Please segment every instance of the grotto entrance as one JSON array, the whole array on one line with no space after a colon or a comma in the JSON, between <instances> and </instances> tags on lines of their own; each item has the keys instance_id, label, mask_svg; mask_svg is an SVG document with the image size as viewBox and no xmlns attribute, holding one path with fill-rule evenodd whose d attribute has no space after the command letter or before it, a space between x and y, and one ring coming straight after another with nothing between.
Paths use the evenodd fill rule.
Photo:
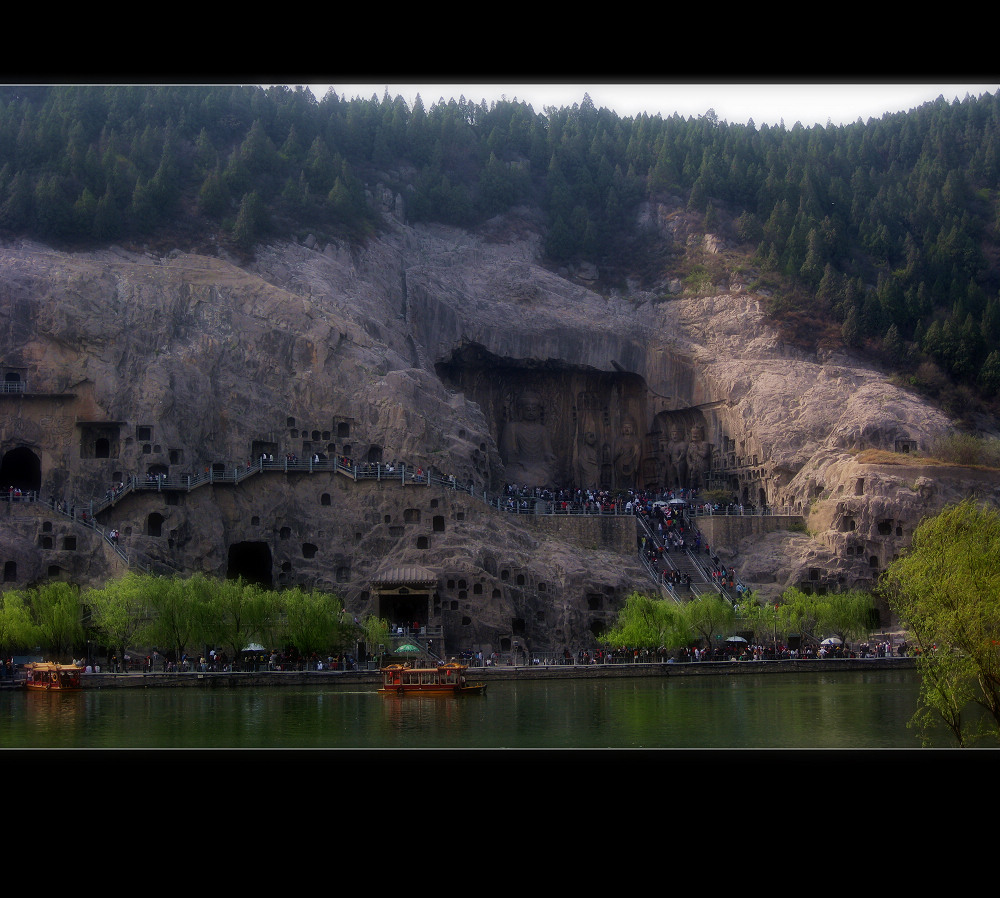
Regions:
<instances>
[{"instance_id":1,"label":"grotto entrance","mask_svg":"<svg viewBox=\"0 0 1000 898\"><path fill-rule=\"evenodd\" d=\"M683 397L663 397L651 389L643 377L612 362L613 371L602 371L560 363L501 359L474 345L458 348L447 362L439 362L435 369L445 383L473 399L481 408L498 447L506 482L517 486L612 490L704 487L713 461L713 440L718 442L717 423L701 406L683 406ZM695 388L689 377L681 384L692 399Z\"/></svg>"},{"instance_id":2,"label":"grotto entrance","mask_svg":"<svg viewBox=\"0 0 1000 898\"><path fill-rule=\"evenodd\" d=\"M12 487L23 492L40 491L41 487L41 465L39 457L30 449L26 447L19 447L5 452L0 467L0 489L6 490Z\"/></svg>"},{"instance_id":3,"label":"grotto entrance","mask_svg":"<svg viewBox=\"0 0 1000 898\"><path fill-rule=\"evenodd\" d=\"M372 581L372 589L377 601L378 616L389 621L392 635L400 629L406 634L413 633L415 625L418 631L423 630L423 635L427 635L426 628L438 622L432 620L432 598L437 588L438 578L430 571L419 566L390 567L376 574Z\"/></svg>"},{"instance_id":4,"label":"grotto entrance","mask_svg":"<svg viewBox=\"0 0 1000 898\"><path fill-rule=\"evenodd\" d=\"M273 583L271 550L268 544L264 542L248 542L233 543L229 548L226 578L231 579L241 578L246 582L268 588L272 587Z\"/></svg>"}]
</instances>

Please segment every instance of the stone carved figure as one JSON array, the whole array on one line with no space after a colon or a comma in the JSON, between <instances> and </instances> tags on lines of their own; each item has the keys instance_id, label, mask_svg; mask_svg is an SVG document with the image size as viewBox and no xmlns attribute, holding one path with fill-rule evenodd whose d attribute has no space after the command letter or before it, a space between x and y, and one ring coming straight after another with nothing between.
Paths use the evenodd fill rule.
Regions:
<instances>
[{"instance_id":1,"label":"stone carved figure","mask_svg":"<svg viewBox=\"0 0 1000 898\"><path fill-rule=\"evenodd\" d=\"M667 444L668 470L669 479L667 485L672 488L676 487L683 488L688 485L688 469L687 454L688 446L682 435L680 428L676 425L671 425L669 433L669 438Z\"/></svg>"},{"instance_id":2,"label":"stone carved figure","mask_svg":"<svg viewBox=\"0 0 1000 898\"><path fill-rule=\"evenodd\" d=\"M704 426L697 424L691 428L690 441L687 447L686 457L690 486L699 487L703 485L703 477L710 467L711 453L711 446L705 439Z\"/></svg>"},{"instance_id":3,"label":"stone carved figure","mask_svg":"<svg viewBox=\"0 0 1000 898\"><path fill-rule=\"evenodd\" d=\"M628 417L622 422L621 435L615 452L615 463L616 487L625 489L637 487L637 475L639 471L641 452L641 448L634 419Z\"/></svg>"},{"instance_id":4,"label":"stone carved figure","mask_svg":"<svg viewBox=\"0 0 1000 898\"><path fill-rule=\"evenodd\" d=\"M556 457L552 447L549 431L543 421L543 406L539 395L532 391L526 391L518 398L516 415L505 425L501 440L500 450L508 482L535 487L553 486L555 480Z\"/></svg>"},{"instance_id":5,"label":"stone carved figure","mask_svg":"<svg viewBox=\"0 0 1000 898\"><path fill-rule=\"evenodd\" d=\"M582 420L575 446L575 455L574 472L577 486L584 489L596 488L600 482L600 469L601 463L598 433L595 424L589 420Z\"/></svg>"}]
</instances>

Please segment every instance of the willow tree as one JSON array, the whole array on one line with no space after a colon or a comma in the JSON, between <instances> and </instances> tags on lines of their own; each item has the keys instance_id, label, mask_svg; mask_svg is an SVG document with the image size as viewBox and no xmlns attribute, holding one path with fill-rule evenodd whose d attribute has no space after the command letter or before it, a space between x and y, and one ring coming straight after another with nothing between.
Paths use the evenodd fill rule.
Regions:
<instances>
[{"instance_id":1,"label":"willow tree","mask_svg":"<svg viewBox=\"0 0 1000 898\"><path fill-rule=\"evenodd\" d=\"M777 620L776 625L777 631L787 635L796 634L815 636L822 613L822 603L819 597L805 593L793 586L783 592L781 599L777 604L776 613Z\"/></svg>"},{"instance_id":2,"label":"willow tree","mask_svg":"<svg viewBox=\"0 0 1000 898\"><path fill-rule=\"evenodd\" d=\"M77 585L61 581L51 581L32 590L30 603L32 616L37 628L39 642L59 658L68 657L74 647L83 642L84 636L80 591Z\"/></svg>"},{"instance_id":3,"label":"willow tree","mask_svg":"<svg viewBox=\"0 0 1000 898\"><path fill-rule=\"evenodd\" d=\"M316 652L341 651L350 644L354 632L353 625L344 622L342 601L337 595L319 590L306 591L297 586L277 593L277 603L283 618L284 641L294 646L303 657Z\"/></svg>"},{"instance_id":4,"label":"willow tree","mask_svg":"<svg viewBox=\"0 0 1000 898\"><path fill-rule=\"evenodd\" d=\"M731 603L719 594L713 593L701 595L682 606L684 620L691 631L703 637L708 646L712 646L714 638L719 637L733 629L737 619L736 611Z\"/></svg>"},{"instance_id":5,"label":"willow tree","mask_svg":"<svg viewBox=\"0 0 1000 898\"><path fill-rule=\"evenodd\" d=\"M846 592L827 594L817 603L818 613L817 627L826 634L838 637L842 643L867 637L878 625L878 614L875 599L870 593L859 590L850 590Z\"/></svg>"},{"instance_id":6,"label":"willow tree","mask_svg":"<svg viewBox=\"0 0 1000 898\"><path fill-rule=\"evenodd\" d=\"M609 646L620 647L657 649L661 647L670 648L686 645L692 635L681 607L672 601L654 598L633 592L626 600L613 627L605 631L601 638L602 642Z\"/></svg>"},{"instance_id":7,"label":"willow tree","mask_svg":"<svg viewBox=\"0 0 1000 898\"><path fill-rule=\"evenodd\" d=\"M362 620L360 625L368 654L374 654L376 649L389 645L390 625L389 620L372 615L367 615Z\"/></svg>"},{"instance_id":8,"label":"willow tree","mask_svg":"<svg viewBox=\"0 0 1000 898\"><path fill-rule=\"evenodd\" d=\"M918 650L917 665L922 677L920 704L911 724L921 730L925 743L942 724L962 747L986 737L1000 741L1000 512L967 500L923 521L915 531L910 549L888 567L883 583L889 602L906 626Z\"/></svg>"},{"instance_id":9,"label":"willow tree","mask_svg":"<svg viewBox=\"0 0 1000 898\"><path fill-rule=\"evenodd\" d=\"M91 625L118 654L119 660L123 660L127 649L134 644L138 635L148 625L153 601L151 593L155 588L155 577L129 572L120 578L110 581L103 588L93 588L84 592L82 600Z\"/></svg>"},{"instance_id":10,"label":"willow tree","mask_svg":"<svg viewBox=\"0 0 1000 898\"><path fill-rule=\"evenodd\" d=\"M30 605L31 600L29 591L18 589L0 593L0 648L5 656L15 650L26 650L34 647L40 644L38 629L32 617Z\"/></svg>"},{"instance_id":11,"label":"willow tree","mask_svg":"<svg viewBox=\"0 0 1000 898\"><path fill-rule=\"evenodd\" d=\"M256 641L271 642L278 628L277 615L278 609L273 591L237 578L218 581L212 591L206 624L206 637L211 641L216 640L231 651L234 659L250 644Z\"/></svg>"},{"instance_id":12,"label":"willow tree","mask_svg":"<svg viewBox=\"0 0 1000 898\"><path fill-rule=\"evenodd\" d=\"M776 642L777 628L777 617L776 606L771 603L763 602L755 592L748 591L738 598L736 609L737 622L740 628L752 632L754 641L758 643L765 643Z\"/></svg>"},{"instance_id":13,"label":"willow tree","mask_svg":"<svg viewBox=\"0 0 1000 898\"><path fill-rule=\"evenodd\" d=\"M180 661L189 645L204 642L208 611L215 586L215 582L203 574L195 574L188 578L156 578L149 591L151 618L145 635L151 646L171 650L176 660Z\"/></svg>"}]
</instances>

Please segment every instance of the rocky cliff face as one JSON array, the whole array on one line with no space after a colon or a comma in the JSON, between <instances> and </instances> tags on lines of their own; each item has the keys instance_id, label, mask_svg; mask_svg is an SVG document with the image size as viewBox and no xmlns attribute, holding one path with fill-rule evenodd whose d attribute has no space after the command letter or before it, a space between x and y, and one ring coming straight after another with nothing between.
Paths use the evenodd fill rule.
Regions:
<instances>
[{"instance_id":1,"label":"rocky cliff face","mask_svg":"<svg viewBox=\"0 0 1000 898\"><path fill-rule=\"evenodd\" d=\"M170 483L210 471L230 472L262 457L349 458L362 465L398 462L451 476L474 494L382 482L358 484L337 473L261 476L241 484L131 495L101 515L130 548L170 569L226 575L247 566L275 584L300 583L338 590L356 614L371 611L443 625L450 648L498 648L516 639L539 650L583 645L610 619L628 591L648 586L618 524L560 529L491 510L477 496L501 491L505 483L622 489L690 485L724 487L747 506L784 507L805 517L806 529L729 536L716 547L764 590L810 581L830 588L864 583L903 546L919 518L970 488L994 495L993 479L956 469L908 470L870 467L857 456L862 449L921 450L950 426L942 414L848 357L810 357L782 343L764 317L761 298L737 280L704 296L681 296L669 282L655 293L621 292L606 296L539 263L539 239L526 222L503 221L477 234L396 224L366 247L283 242L260 249L253 264L177 252L163 258L118 250L72 255L29 243L0 248L0 363L10 391L0 395L0 478L82 507L128 477L165 476ZM116 558L101 541L64 519L9 514L0 536L9 585L55 575L96 583L116 571ZM646 209L663 242L687 240L675 214Z\"/></svg>"}]
</instances>

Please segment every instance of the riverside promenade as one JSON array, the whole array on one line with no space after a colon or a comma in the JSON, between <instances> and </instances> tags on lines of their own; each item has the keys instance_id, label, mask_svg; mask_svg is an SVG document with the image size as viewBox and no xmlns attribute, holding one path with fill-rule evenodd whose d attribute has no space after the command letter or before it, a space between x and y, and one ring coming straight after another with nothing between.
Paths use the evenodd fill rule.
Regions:
<instances>
[{"instance_id":1,"label":"riverside promenade","mask_svg":"<svg viewBox=\"0 0 1000 898\"><path fill-rule=\"evenodd\" d=\"M911 670L916 668L916 658L898 657L810 660L665 662L614 664L572 664L470 667L466 675L469 680L490 683L509 681L597 680L603 679L839 673L858 671ZM382 683L379 670L353 671L301 671L220 671L93 673L83 675L84 689L135 688L254 688L307 687L374 690Z\"/></svg>"}]
</instances>

